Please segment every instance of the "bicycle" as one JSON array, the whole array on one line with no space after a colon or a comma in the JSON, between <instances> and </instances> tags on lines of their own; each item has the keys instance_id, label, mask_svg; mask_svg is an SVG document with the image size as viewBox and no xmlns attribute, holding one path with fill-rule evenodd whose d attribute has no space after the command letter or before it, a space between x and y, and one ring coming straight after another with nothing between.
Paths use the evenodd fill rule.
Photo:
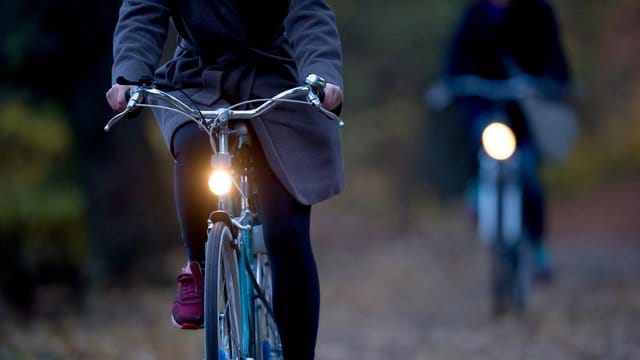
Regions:
<instances>
[{"instance_id":1,"label":"bicycle","mask_svg":"<svg viewBox=\"0 0 640 360\"><path fill-rule=\"evenodd\" d=\"M505 313L511 306L520 311L525 310L530 284L531 265L527 256L530 252L528 241L523 241L526 235L523 225L523 161L521 151L517 146L516 138L507 121L500 114L495 116L482 132L482 147L478 152L478 168L477 212L478 234L481 240L492 245L491 250L491 280L494 314L499 315Z\"/></svg>"},{"instance_id":2,"label":"bicycle","mask_svg":"<svg viewBox=\"0 0 640 360\"><path fill-rule=\"evenodd\" d=\"M207 237L205 253L204 330L205 358L210 360L243 359L256 359L261 360L282 359L282 348L271 304L271 279L270 266L255 198L259 191L252 182L250 151L250 134L244 121L262 115L277 105L286 102L310 106L343 125L339 117L321 106L322 91L326 83L322 77L311 74L305 80L303 85L282 91L271 98L249 100L224 108L213 110L201 110L180 100L147 79L134 83L126 82L137 86L130 90L128 104L124 111L114 116L104 128L108 132L118 121L140 108L160 108L179 112L197 123L209 139L212 150L211 164L213 169L208 185L218 200L217 208L211 212L207 222ZM238 107L250 106L257 103L261 105L247 110L237 110ZM156 104L148 103L148 99L158 100Z\"/></svg>"},{"instance_id":3,"label":"bicycle","mask_svg":"<svg viewBox=\"0 0 640 360\"><path fill-rule=\"evenodd\" d=\"M475 145L478 166L476 176L475 192L472 196L476 214L476 229L478 238L490 247L490 286L492 301L492 310L495 315L502 315L512 308L518 311L525 311L531 285L532 269L529 235L524 225L524 188L531 155L533 151L531 144L521 145L515 135L507 106L507 102L516 102L525 98L558 92L560 88L555 83L526 76L513 77L503 80L487 79L471 75L450 78L433 86L426 95L426 102L437 111L447 106L457 97L477 97L492 104L472 122L478 127L473 130L472 140Z\"/></svg>"}]
</instances>

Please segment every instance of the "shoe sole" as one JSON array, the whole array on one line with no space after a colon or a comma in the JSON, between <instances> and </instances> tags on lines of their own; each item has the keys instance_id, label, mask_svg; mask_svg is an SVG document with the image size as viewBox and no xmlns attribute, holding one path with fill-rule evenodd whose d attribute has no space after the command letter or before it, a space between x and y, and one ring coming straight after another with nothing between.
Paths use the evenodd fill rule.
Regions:
<instances>
[{"instance_id":1,"label":"shoe sole","mask_svg":"<svg viewBox=\"0 0 640 360\"><path fill-rule=\"evenodd\" d=\"M201 324L197 324L187 323L180 324L174 319L173 314L171 317L172 325L177 328L179 329L186 330L196 330L200 329L204 327L202 323Z\"/></svg>"}]
</instances>

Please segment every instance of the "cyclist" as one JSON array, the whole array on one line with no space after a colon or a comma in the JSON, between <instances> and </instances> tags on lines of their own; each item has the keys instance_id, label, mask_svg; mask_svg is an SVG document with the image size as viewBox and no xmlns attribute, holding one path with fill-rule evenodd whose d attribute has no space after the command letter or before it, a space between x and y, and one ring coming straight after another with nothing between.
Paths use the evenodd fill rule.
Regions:
<instances>
[{"instance_id":1,"label":"cyclist","mask_svg":"<svg viewBox=\"0 0 640 360\"><path fill-rule=\"evenodd\" d=\"M114 85L106 93L107 102L116 111L122 111L126 104L125 93L130 86L117 84L119 77L131 80L147 77L180 90L172 93L187 103L194 102L200 109L212 109L252 98L265 98L285 89L300 85L307 74L314 73L326 79L323 104L326 109L339 112L342 104L343 92L341 45L333 11L324 0L276 0L272 1L212 0L175 1L169 0L124 0L114 34L112 78ZM318 112L306 107L284 105L250 122L250 130L257 141L252 148L260 193L259 204L265 238L272 266L274 312L283 345L284 357L288 359L313 359L319 316L319 281L309 234L311 205L337 194L345 187L339 126ZM159 127L170 152L174 158L174 190L179 224L188 259L177 278L179 285L172 312L173 324L182 329L201 328L203 321L203 269L206 220L215 203L208 194L205 172L209 170L211 150L208 140L195 123L173 112L160 110L155 113ZM158 65L171 21L178 32L178 45L171 60Z\"/></svg>"},{"instance_id":2,"label":"cyclist","mask_svg":"<svg viewBox=\"0 0 640 360\"><path fill-rule=\"evenodd\" d=\"M560 39L558 25L551 4L544 0L474 0L465 10L451 41L446 60L444 72L445 78L467 75L472 75L493 80L506 79L514 75L514 69L536 78L552 80L561 93L567 89L570 81L570 74ZM528 129L524 115L514 100L507 104L507 111L511 120L525 164L524 169L524 192L523 199L525 228L534 246L534 261L536 278L544 280L549 279L552 274L551 264L545 239L545 201L543 188L539 176L538 169L541 162L535 146L535 141ZM475 97L457 98L457 104L462 111L464 124L475 160L480 138L481 126L478 122L480 115L492 109L494 105L491 100Z\"/></svg>"}]
</instances>

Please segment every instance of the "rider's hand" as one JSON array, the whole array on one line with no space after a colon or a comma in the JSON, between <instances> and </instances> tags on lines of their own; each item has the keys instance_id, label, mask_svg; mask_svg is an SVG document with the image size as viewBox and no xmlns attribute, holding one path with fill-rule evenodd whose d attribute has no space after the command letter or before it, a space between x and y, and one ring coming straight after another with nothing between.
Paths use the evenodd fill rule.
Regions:
<instances>
[{"instance_id":1,"label":"rider's hand","mask_svg":"<svg viewBox=\"0 0 640 360\"><path fill-rule=\"evenodd\" d=\"M127 102L126 95L127 91L135 86L127 85L114 84L106 93L106 98L108 103L113 110L117 112L121 112L126 108Z\"/></svg>"},{"instance_id":2,"label":"rider's hand","mask_svg":"<svg viewBox=\"0 0 640 360\"><path fill-rule=\"evenodd\" d=\"M327 83L324 89L324 98L322 104L324 108L331 111L335 109L342 103L343 97L343 93L341 89L337 86L331 83Z\"/></svg>"},{"instance_id":3,"label":"rider's hand","mask_svg":"<svg viewBox=\"0 0 640 360\"><path fill-rule=\"evenodd\" d=\"M451 104L454 100L453 95L448 83L444 80L440 80L435 83L426 91L425 95L425 99L428 105L434 110L438 111L442 110Z\"/></svg>"}]
</instances>

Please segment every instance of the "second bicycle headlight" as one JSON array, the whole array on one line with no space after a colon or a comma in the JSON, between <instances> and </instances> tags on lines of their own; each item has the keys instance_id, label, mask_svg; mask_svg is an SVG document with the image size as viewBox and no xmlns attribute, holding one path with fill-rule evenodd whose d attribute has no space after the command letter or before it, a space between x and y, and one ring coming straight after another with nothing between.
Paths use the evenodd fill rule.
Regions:
<instances>
[{"instance_id":1,"label":"second bicycle headlight","mask_svg":"<svg viewBox=\"0 0 640 360\"><path fill-rule=\"evenodd\" d=\"M484 149L488 155L497 160L505 160L511 157L515 151L516 147L516 140L515 135L511 129L511 128L504 124L499 122L490 123L483 131L482 136L482 144Z\"/></svg>"}]
</instances>

